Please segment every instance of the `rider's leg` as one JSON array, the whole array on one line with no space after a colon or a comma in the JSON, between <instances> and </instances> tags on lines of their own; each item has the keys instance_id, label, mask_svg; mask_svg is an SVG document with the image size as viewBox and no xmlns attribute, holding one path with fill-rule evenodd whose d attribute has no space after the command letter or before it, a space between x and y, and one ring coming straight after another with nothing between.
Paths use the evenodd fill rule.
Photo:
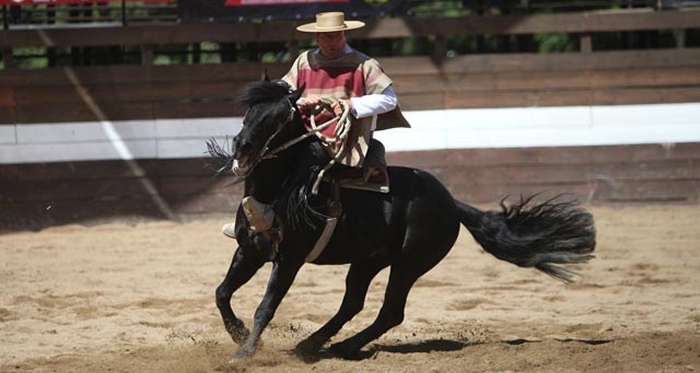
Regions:
<instances>
[{"instance_id":1,"label":"rider's leg","mask_svg":"<svg viewBox=\"0 0 700 373\"><path fill-rule=\"evenodd\" d=\"M365 169L364 174L364 179L369 182L385 183L388 179L386 171L387 167L387 163L385 157L386 153L384 145L379 141L373 138L372 137L369 146L363 167Z\"/></svg>"}]
</instances>

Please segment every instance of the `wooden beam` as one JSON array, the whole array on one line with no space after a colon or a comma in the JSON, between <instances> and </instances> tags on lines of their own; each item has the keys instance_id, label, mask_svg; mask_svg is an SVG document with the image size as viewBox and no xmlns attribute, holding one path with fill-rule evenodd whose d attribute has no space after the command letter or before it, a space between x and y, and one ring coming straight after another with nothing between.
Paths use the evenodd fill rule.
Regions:
<instances>
[{"instance_id":1,"label":"wooden beam","mask_svg":"<svg viewBox=\"0 0 700 373\"><path fill-rule=\"evenodd\" d=\"M696 61L700 61L700 48L674 49L623 51L600 52L588 54L572 53L530 54L499 54L465 55L446 59L440 64L435 63L430 57L421 56L381 58L379 61L390 76L406 73L412 75L439 75L449 73L474 73L518 71L522 72L531 71L574 71L590 69L631 69L639 67L659 67L692 66L697 65Z\"/></svg>"}]
</instances>

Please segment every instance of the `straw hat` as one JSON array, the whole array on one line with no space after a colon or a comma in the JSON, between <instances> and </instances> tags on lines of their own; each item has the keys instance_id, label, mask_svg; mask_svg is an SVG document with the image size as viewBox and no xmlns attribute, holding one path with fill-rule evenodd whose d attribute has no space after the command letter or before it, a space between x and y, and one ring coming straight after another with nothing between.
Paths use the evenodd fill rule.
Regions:
<instances>
[{"instance_id":1,"label":"straw hat","mask_svg":"<svg viewBox=\"0 0 700 373\"><path fill-rule=\"evenodd\" d=\"M345 21L345 17L343 12L326 12L316 14L316 22L298 26L296 30L303 32L317 33L328 32L333 32L357 29L363 27L366 23L359 21Z\"/></svg>"}]
</instances>

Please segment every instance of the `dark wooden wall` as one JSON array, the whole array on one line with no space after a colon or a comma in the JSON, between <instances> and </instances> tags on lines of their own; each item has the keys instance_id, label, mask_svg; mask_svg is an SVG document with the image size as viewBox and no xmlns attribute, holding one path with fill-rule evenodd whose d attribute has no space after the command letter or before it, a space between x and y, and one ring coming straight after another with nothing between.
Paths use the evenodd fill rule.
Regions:
<instances>
[{"instance_id":1,"label":"dark wooden wall","mask_svg":"<svg viewBox=\"0 0 700 373\"><path fill-rule=\"evenodd\" d=\"M514 199L544 191L546 196L567 193L583 202L595 204L622 203L687 203L696 204L700 202L700 142L665 146L656 145L499 149L472 149L390 153L387 160L390 164L416 167L427 170L436 175L458 199L496 209L500 200L507 196ZM48 226L71 223L94 224L112 220L167 219L188 219L206 217L232 217L241 196L241 186L231 186L233 176L213 177L213 172L202 159L190 160L142 160L136 162L145 173L145 177L135 177L132 169L124 161L78 162L8 165L0 165L0 231L10 229L38 229Z\"/></svg>"},{"instance_id":2,"label":"dark wooden wall","mask_svg":"<svg viewBox=\"0 0 700 373\"><path fill-rule=\"evenodd\" d=\"M517 197L541 192L556 193L570 193L582 200L593 203L700 203L700 143L673 144L631 145L576 147L558 147L503 149L473 149L394 153L389 156L390 163L411 166L429 170L447 185L456 197L465 201L483 203L495 202L506 196Z\"/></svg>"},{"instance_id":3,"label":"dark wooden wall","mask_svg":"<svg viewBox=\"0 0 700 373\"><path fill-rule=\"evenodd\" d=\"M405 37L419 35L436 37L436 53L426 57L381 58L382 64L395 81L395 87L404 110L533 106L636 104L700 102L700 48L598 52L589 50L585 35L596 32L674 28L700 28L700 11L679 12L593 13L495 17L488 19L405 20L395 19L372 23L358 35L363 38ZM0 125L98 120L84 99L87 94L109 120L238 116L241 112L234 104L236 92L246 83L258 79L265 67L273 77L283 75L289 64L232 63L228 64L155 66L150 59L153 44L246 41L296 41L292 22L267 25L226 25L150 26L86 30L19 30L0 33L0 47L7 62L13 48L32 46L101 46L119 44L140 45L145 57L143 65L59 67L31 71L8 67L0 72ZM698 203L700 199L700 143L693 144L507 149L479 149L401 153L389 153L389 163L420 167L435 173L457 197L469 203L495 203L506 195L517 196L542 191L567 192L592 203L646 203L657 202ZM200 159L183 160L136 160L136 164L145 171L145 176L134 176L133 168L125 161L75 162L28 164L0 164L0 229L40 228L57 224L99 222L115 218L179 218L232 214L240 198L240 188L228 186L232 177L213 178L213 171ZM486 33L516 34L559 31L583 34L581 53L472 55L447 58L440 52L444 36Z\"/></svg>"},{"instance_id":4,"label":"dark wooden wall","mask_svg":"<svg viewBox=\"0 0 700 373\"><path fill-rule=\"evenodd\" d=\"M429 57L384 58L380 61L392 78L403 109L412 110L490 107L635 104L700 102L700 48L688 49L600 52L592 54L515 54L459 56L437 64ZM288 64L236 64L202 65L79 67L0 72L0 124L81 121L97 120L81 93L82 88L111 120L234 116L241 114L235 103L235 96L244 84L260 79L265 67L271 76L283 76Z\"/></svg>"},{"instance_id":5,"label":"dark wooden wall","mask_svg":"<svg viewBox=\"0 0 700 373\"><path fill-rule=\"evenodd\" d=\"M700 100L700 49L679 49L614 52L601 52L589 54L518 54L461 56L444 61L441 65L436 65L428 58L387 59L383 64L394 80L402 106L412 110L487 107L638 104L696 102Z\"/></svg>"}]
</instances>

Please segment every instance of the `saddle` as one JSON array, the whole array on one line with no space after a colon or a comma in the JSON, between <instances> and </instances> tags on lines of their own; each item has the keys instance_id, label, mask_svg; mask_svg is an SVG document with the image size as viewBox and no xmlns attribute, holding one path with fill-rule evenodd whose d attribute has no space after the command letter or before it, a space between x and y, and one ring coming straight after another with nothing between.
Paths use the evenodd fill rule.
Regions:
<instances>
[{"instance_id":1,"label":"saddle","mask_svg":"<svg viewBox=\"0 0 700 373\"><path fill-rule=\"evenodd\" d=\"M389 193L389 179L386 171L385 150L383 144L370 136L361 136L366 138L357 139L358 136L353 136L352 119L349 114L349 107L343 103L344 111L340 116L332 112L331 105L334 99L324 99L323 103L308 113L302 112L302 120L307 131L314 133L328 153L332 161L319 173L317 182L313 190L317 190L319 180L329 181L343 188L358 189L372 192ZM348 152L360 152L360 167L352 167L345 164L341 159L348 157ZM335 163L341 164L331 170ZM363 142L367 145L363 146L359 142ZM354 141L359 144L350 143Z\"/></svg>"},{"instance_id":2,"label":"saddle","mask_svg":"<svg viewBox=\"0 0 700 373\"><path fill-rule=\"evenodd\" d=\"M359 127L359 123L353 128L353 122L349 112L349 107L344 101L339 101L344 109L342 114L336 115L331 108L334 99L324 99L322 103L309 113L302 112L302 121L307 131L314 133L331 158L330 162L318 173L312 190L312 194L317 194L320 182L325 181L331 184L330 193L324 213L326 217L323 230L313 249L306 258L306 262L312 262L318 258L325 248L334 232L339 218L342 213L342 206L340 202L340 189L345 188L384 193L389 193L389 178L386 170L385 151L383 144L375 139L371 138L371 132ZM348 154L354 151L360 153L359 167L354 167L346 164L341 160L353 158Z\"/></svg>"}]
</instances>

